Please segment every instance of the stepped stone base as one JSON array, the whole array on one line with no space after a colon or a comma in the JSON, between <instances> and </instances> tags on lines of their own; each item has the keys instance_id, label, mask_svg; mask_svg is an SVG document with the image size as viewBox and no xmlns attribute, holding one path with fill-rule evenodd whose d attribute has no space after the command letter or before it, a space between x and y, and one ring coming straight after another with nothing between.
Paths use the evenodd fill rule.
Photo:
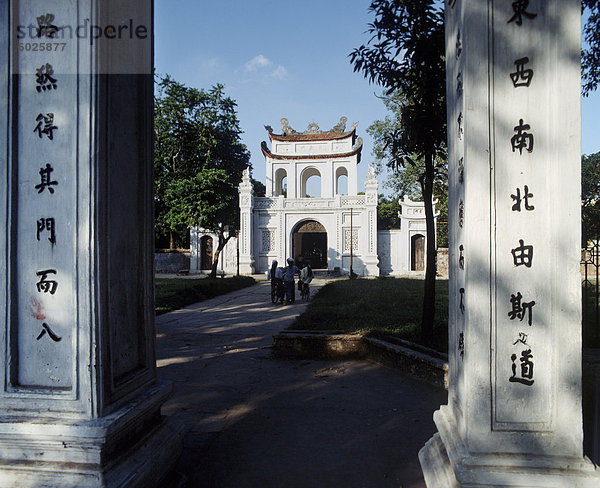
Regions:
<instances>
[{"instance_id":1,"label":"stepped stone base","mask_svg":"<svg viewBox=\"0 0 600 488\"><path fill-rule=\"evenodd\" d=\"M45 419L40 421L13 417L0 422L0 480L3 488L35 487L40 488L149 488L158 487L177 461L182 449L183 426L173 419L168 419L160 417L160 407L170 392L170 384L154 385L145 391L143 396L105 417L92 420Z\"/></svg>"},{"instance_id":2,"label":"stepped stone base","mask_svg":"<svg viewBox=\"0 0 600 488\"><path fill-rule=\"evenodd\" d=\"M577 459L555 456L521 455L502 453L471 454L466 449L451 418L447 413L449 407L443 406L433 416L439 431L425 445L418 454L426 483L428 488L472 488L485 487L496 488L500 487L521 488L597 488L600 484L600 471L586 458Z\"/></svg>"}]
</instances>

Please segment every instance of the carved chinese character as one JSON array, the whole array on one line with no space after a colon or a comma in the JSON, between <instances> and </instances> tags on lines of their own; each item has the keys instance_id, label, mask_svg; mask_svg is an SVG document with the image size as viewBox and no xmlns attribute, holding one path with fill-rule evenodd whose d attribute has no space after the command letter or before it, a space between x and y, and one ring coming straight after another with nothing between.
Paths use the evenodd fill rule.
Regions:
<instances>
[{"instance_id":1,"label":"carved chinese character","mask_svg":"<svg viewBox=\"0 0 600 488\"><path fill-rule=\"evenodd\" d=\"M458 166L459 180L460 183L463 183L464 179L464 159L465 158L461 157L458 162Z\"/></svg>"},{"instance_id":2,"label":"carved chinese character","mask_svg":"<svg viewBox=\"0 0 600 488\"><path fill-rule=\"evenodd\" d=\"M516 87L529 87L534 74L534 71L531 69L525 69L524 67L529 61L529 57L525 57L518 59L514 62L516 66L516 72L510 73L510 77L515 88Z\"/></svg>"},{"instance_id":3,"label":"carved chinese character","mask_svg":"<svg viewBox=\"0 0 600 488\"><path fill-rule=\"evenodd\" d=\"M464 340L464 333L462 332L461 331L459 335L458 350L461 359L464 359L464 353L465 349Z\"/></svg>"},{"instance_id":4,"label":"carved chinese character","mask_svg":"<svg viewBox=\"0 0 600 488\"><path fill-rule=\"evenodd\" d=\"M464 270L464 246L461 244L459 247L459 254L460 252L459 259L459 268L463 270Z\"/></svg>"},{"instance_id":5,"label":"carved chinese character","mask_svg":"<svg viewBox=\"0 0 600 488\"><path fill-rule=\"evenodd\" d=\"M524 265L529 268L532 266L533 254L533 245L524 245L524 242L521 238L519 241L519 245L517 248L510 250L513 257L514 265L518 267L519 266Z\"/></svg>"},{"instance_id":6,"label":"carved chinese character","mask_svg":"<svg viewBox=\"0 0 600 488\"><path fill-rule=\"evenodd\" d=\"M42 15L36 18L38 25L36 29L38 39L40 37L55 38L60 28L53 24L55 18L54 14L47 13L44 15Z\"/></svg>"},{"instance_id":7,"label":"carved chinese character","mask_svg":"<svg viewBox=\"0 0 600 488\"><path fill-rule=\"evenodd\" d=\"M459 218L458 223L461 228L463 227L464 219L464 202L461 200L459 203L459 210L458 215L459 213Z\"/></svg>"},{"instance_id":8,"label":"carved chinese character","mask_svg":"<svg viewBox=\"0 0 600 488\"><path fill-rule=\"evenodd\" d=\"M60 342L62 338L53 332L47 323L42 323L42 329L38 336L37 335L37 340L40 340L47 333L50 338L55 342Z\"/></svg>"},{"instance_id":9,"label":"carved chinese character","mask_svg":"<svg viewBox=\"0 0 600 488\"><path fill-rule=\"evenodd\" d=\"M517 366L515 363L517 356L514 352L511 356L512 366L512 375L509 379L510 382L517 382L529 386L534 384L533 375L534 363L530 360L534 357L531 353L531 349L526 350L522 351L520 359L520 376L517 376Z\"/></svg>"},{"instance_id":10,"label":"carved chinese character","mask_svg":"<svg viewBox=\"0 0 600 488\"><path fill-rule=\"evenodd\" d=\"M47 63L36 70L36 82L38 86L36 86L37 93L48 90L57 89L57 80L52 76L54 73L52 65Z\"/></svg>"},{"instance_id":11,"label":"carved chinese character","mask_svg":"<svg viewBox=\"0 0 600 488\"><path fill-rule=\"evenodd\" d=\"M48 239L53 245L56 243L55 230L55 218L42 218L37 221L37 240L40 241L40 235L45 229L48 233Z\"/></svg>"},{"instance_id":12,"label":"carved chinese character","mask_svg":"<svg viewBox=\"0 0 600 488\"><path fill-rule=\"evenodd\" d=\"M37 185L36 184L34 188L38 190L38 194L43 192L46 187L48 190L52 195L54 192L53 186L58 185L58 181L52 180L50 174L53 170L52 166L48 162L44 168L40 168L39 173L41 178L41 182Z\"/></svg>"},{"instance_id":13,"label":"carved chinese character","mask_svg":"<svg viewBox=\"0 0 600 488\"><path fill-rule=\"evenodd\" d=\"M52 269L46 269L48 270L43 270L36 273L40 278L39 282L35 284L39 293L49 293L53 295L55 293L58 286L58 282L54 280L46 280L48 274L56 274L56 270Z\"/></svg>"},{"instance_id":14,"label":"carved chinese character","mask_svg":"<svg viewBox=\"0 0 600 488\"><path fill-rule=\"evenodd\" d=\"M533 151L534 143L534 139L533 135L525 131L530 130L530 125L523 123L523 119L519 119L519 125L515 126L513 130L517 133L511 138L512 151L514 152L518 149L520 154L522 154L522 150L525 149L530 153Z\"/></svg>"},{"instance_id":15,"label":"carved chinese character","mask_svg":"<svg viewBox=\"0 0 600 488\"><path fill-rule=\"evenodd\" d=\"M461 111L460 113L457 120L458 128L458 136L459 140L462 140L464 132L464 130L462 126L463 120L463 115Z\"/></svg>"},{"instance_id":16,"label":"carved chinese character","mask_svg":"<svg viewBox=\"0 0 600 488\"><path fill-rule=\"evenodd\" d=\"M457 97L461 97L463 93L463 87L462 72L459 72L456 79L457 79L457 90L456 88L457 93Z\"/></svg>"},{"instance_id":17,"label":"carved chinese character","mask_svg":"<svg viewBox=\"0 0 600 488\"><path fill-rule=\"evenodd\" d=\"M519 343L521 343L525 345L529 345L527 343L528 336L527 334L523 332L519 332L519 337L513 343L513 345L515 345Z\"/></svg>"},{"instance_id":18,"label":"carved chinese character","mask_svg":"<svg viewBox=\"0 0 600 488\"><path fill-rule=\"evenodd\" d=\"M40 139L44 134L51 140L53 140L53 131L58 129L58 126L53 125L54 115L53 113L48 113L45 115L39 113L36 119L38 123L32 132L37 132Z\"/></svg>"},{"instance_id":19,"label":"carved chinese character","mask_svg":"<svg viewBox=\"0 0 600 488\"><path fill-rule=\"evenodd\" d=\"M465 307L464 302L464 298L465 290L464 288L460 288L459 293L460 291L460 303L459 308L462 314L464 314Z\"/></svg>"},{"instance_id":20,"label":"carved chinese character","mask_svg":"<svg viewBox=\"0 0 600 488\"><path fill-rule=\"evenodd\" d=\"M456 46L456 59L460 59L459 58L462 52L462 47L461 32L459 28L457 35Z\"/></svg>"},{"instance_id":21,"label":"carved chinese character","mask_svg":"<svg viewBox=\"0 0 600 488\"><path fill-rule=\"evenodd\" d=\"M524 193L522 198L520 188L516 188L516 195L511 193L511 197L515 202L512 207L512 211L521 212L521 203L524 203L525 210L530 211L534 210L535 208L534 206L529 204L529 199L533 198L533 194L529 192L529 188L526 184L524 187Z\"/></svg>"},{"instance_id":22,"label":"carved chinese character","mask_svg":"<svg viewBox=\"0 0 600 488\"><path fill-rule=\"evenodd\" d=\"M511 294L510 300L512 309L507 314L511 321L518 317L522 322L524 319L527 312L528 318L528 325L531 326L532 324L532 309L535 304L535 301L527 302L522 302L522 296L520 292L517 292L517 295Z\"/></svg>"},{"instance_id":23,"label":"carved chinese character","mask_svg":"<svg viewBox=\"0 0 600 488\"><path fill-rule=\"evenodd\" d=\"M524 16L529 19L534 19L537 15L536 13L527 12L526 10L529 5L529 0L515 0L512 4L514 15L506 22L509 23L515 21L516 24L520 26L522 25L523 17Z\"/></svg>"}]
</instances>

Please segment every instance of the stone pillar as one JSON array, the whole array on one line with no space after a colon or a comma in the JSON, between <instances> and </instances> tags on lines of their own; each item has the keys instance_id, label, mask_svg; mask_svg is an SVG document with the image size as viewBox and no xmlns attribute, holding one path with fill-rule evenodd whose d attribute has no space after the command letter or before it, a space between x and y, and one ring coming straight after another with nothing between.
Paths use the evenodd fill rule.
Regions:
<instances>
[{"instance_id":1,"label":"stone pillar","mask_svg":"<svg viewBox=\"0 0 600 488\"><path fill-rule=\"evenodd\" d=\"M365 274L371 276L379 276L377 237L377 215L378 193L378 183L376 179L374 168L370 165L365 183L365 196L366 214L365 229L367 232L367 246L364 255Z\"/></svg>"},{"instance_id":2,"label":"stone pillar","mask_svg":"<svg viewBox=\"0 0 600 488\"><path fill-rule=\"evenodd\" d=\"M243 173L242 181L239 186L240 223L240 240L239 244L240 256L240 274L254 274L253 241L254 236L253 233L254 228L253 219L253 212L254 200L252 183L251 182L249 168L246 168Z\"/></svg>"},{"instance_id":3,"label":"stone pillar","mask_svg":"<svg viewBox=\"0 0 600 488\"><path fill-rule=\"evenodd\" d=\"M199 273L201 265L201 241L200 243L201 236L201 232L199 226L195 226L190 228L190 273Z\"/></svg>"},{"instance_id":4,"label":"stone pillar","mask_svg":"<svg viewBox=\"0 0 600 488\"><path fill-rule=\"evenodd\" d=\"M448 403L433 415L438 431L419 454L428 487L593 487L599 486L600 479L591 462L583 457L581 401L581 285L579 270L580 218L580 1L574 0L508 2L493 0L446 0L446 39L449 163L450 275L449 347L450 383Z\"/></svg>"},{"instance_id":5,"label":"stone pillar","mask_svg":"<svg viewBox=\"0 0 600 488\"><path fill-rule=\"evenodd\" d=\"M48 1L1 2L0 12L0 92L0 179L4 186L0 200L0 276L0 375L0 484L4 487L41 486L63 487L156 486L181 450L181 430L161 418L160 409L171 388L156 381L153 287L152 146L152 1L84 0L76 2Z\"/></svg>"}]
</instances>

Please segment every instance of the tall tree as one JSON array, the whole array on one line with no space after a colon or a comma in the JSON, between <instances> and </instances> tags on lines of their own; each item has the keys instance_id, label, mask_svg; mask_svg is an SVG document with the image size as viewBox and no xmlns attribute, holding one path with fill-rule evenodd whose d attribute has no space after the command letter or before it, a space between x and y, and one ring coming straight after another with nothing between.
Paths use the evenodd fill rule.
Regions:
<instances>
[{"instance_id":1,"label":"tall tree","mask_svg":"<svg viewBox=\"0 0 600 488\"><path fill-rule=\"evenodd\" d=\"M401 94L401 123L388 142L391 166L398 168L414 163L416 158L422 162L424 170L420 183L425 207L427 235L434 236L433 194L436 157L444 158L446 135L445 68L445 47L443 13L439 2L434 0L372 0L368 11L375 13L375 21L369 25L368 31L372 36L366 45L362 45L349 55L356 71L362 72L367 79L384 87L388 96L397 91ZM427 243L427 260L421 330L422 339L426 344L432 341L435 310L435 239L428 238Z\"/></svg>"},{"instance_id":2,"label":"tall tree","mask_svg":"<svg viewBox=\"0 0 600 488\"><path fill-rule=\"evenodd\" d=\"M582 156L582 243L585 248L589 240L596 240L600 239L600 152Z\"/></svg>"},{"instance_id":3,"label":"tall tree","mask_svg":"<svg viewBox=\"0 0 600 488\"><path fill-rule=\"evenodd\" d=\"M155 186L155 227L157 235L170 235L170 243L173 248L176 235L185 235L192 226L198 225L217 234L219 241L213 262L211 276L215 278L219 255L231 236L239 218L237 186L241 180L243 170L249 165L250 155L242 141L235 101L225 95L223 85L215 85L208 91L188 87L167 76L158 80L155 101L155 137L154 160Z\"/></svg>"},{"instance_id":4,"label":"tall tree","mask_svg":"<svg viewBox=\"0 0 600 488\"><path fill-rule=\"evenodd\" d=\"M588 16L584 27L583 36L588 46L582 50L582 92L585 97L592 91L596 90L600 80L600 0L582 0L582 13Z\"/></svg>"},{"instance_id":5,"label":"tall tree","mask_svg":"<svg viewBox=\"0 0 600 488\"><path fill-rule=\"evenodd\" d=\"M400 229L400 218L399 214L401 209L398 199L393 197L391 198L386 197L382 194L378 194L377 219L377 226L379 230Z\"/></svg>"},{"instance_id":6,"label":"tall tree","mask_svg":"<svg viewBox=\"0 0 600 488\"><path fill-rule=\"evenodd\" d=\"M391 152L395 136L401 128L402 121L401 117L402 97L399 92L394 92L388 97L380 97L388 110L388 113L384 119L373 122L367 129L367 133L372 137L374 142L373 153L375 157L374 167L378 174L386 173L386 165L395 159ZM415 156L405 166L393 167L391 171L387 171L386 178L383 185L392 191L395 198L407 196L413 200L422 200L421 182L425 173L424 161ZM437 156L434 160L435 176L433 190L433 194L437 216L437 247L448 247L448 229L447 225L448 173L447 157L443 157Z\"/></svg>"}]
</instances>

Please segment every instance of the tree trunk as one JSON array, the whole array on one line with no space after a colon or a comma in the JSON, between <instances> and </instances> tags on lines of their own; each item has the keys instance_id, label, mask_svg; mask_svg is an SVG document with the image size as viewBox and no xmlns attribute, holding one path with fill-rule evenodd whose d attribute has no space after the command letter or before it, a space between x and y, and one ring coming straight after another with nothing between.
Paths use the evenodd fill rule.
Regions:
<instances>
[{"instance_id":1,"label":"tree trunk","mask_svg":"<svg viewBox=\"0 0 600 488\"><path fill-rule=\"evenodd\" d=\"M425 276L422 319L421 330L421 339L425 345L433 345L435 308L436 262L436 253L435 244L436 240L435 231L433 205L433 186L434 176L433 155L429 154L425 156L425 177L422 183L422 191L424 203L426 220L426 231L427 235L426 244L426 272Z\"/></svg>"},{"instance_id":2,"label":"tree trunk","mask_svg":"<svg viewBox=\"0 0 600 488\"><path fill-rule=\"evenodd\" d=\"M218 246L216 251L214 255L211 271L209 278L214 279L216 278L217 270L218 263L221 252L231 237L231 235L226 238L224 236L221 232L218 235Z\"/></svg>"},{"instance_id":3,"label":"tree trunk","mask_svg":"<svg viewBox=\"0 0 600 488\"><path fill-rule=\"evenodd\" d=\"M174 234L171 230L169 233L169 249L175 249L175 243Z\"/></svg>"}]
</instances>

